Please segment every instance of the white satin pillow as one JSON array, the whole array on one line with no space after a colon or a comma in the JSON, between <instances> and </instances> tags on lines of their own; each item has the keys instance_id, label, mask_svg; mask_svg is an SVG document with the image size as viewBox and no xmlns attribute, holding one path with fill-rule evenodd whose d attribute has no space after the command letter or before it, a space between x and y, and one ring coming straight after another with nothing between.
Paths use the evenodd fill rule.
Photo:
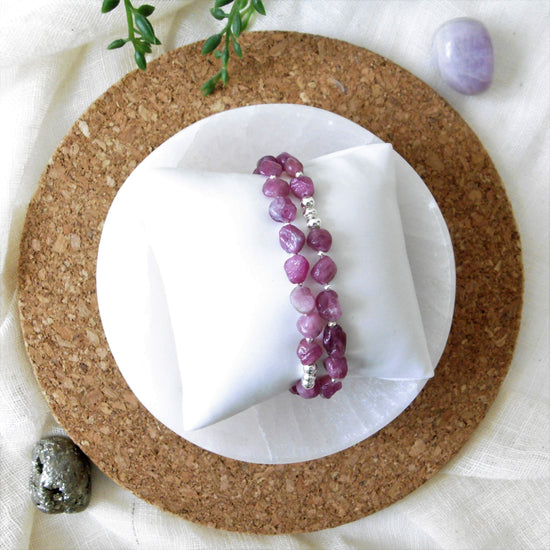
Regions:
<instances>
[{"instance_id":1,"label":"white satin pillow","mask_svg":"<svg viewBox=\"0 0 550 550\"><path fill-rule=\"evenodd\" d=\"M106 219L99 252L97 276L99 310L112 353L131 388L150 411L168 426L182 426L183 430L198 429L228 417L287 390L302 374L295 349L301 337L296 329L297 314L287 298L292 288L282 268L287 255L278 245L278 225L267 214L269 202L261 193L264 177L251 175L201 172L175 168L156 168L142 171L121 188ZM334 236L330 254L339 268L332 285L338 293L344 312L341 323L348 336L348 361L350 372L342 390L331 399L339 399L351 377L370 376L393 380L419 380L433 375L406 251L396 195L392 145L380 144L357 147L318 158L306 164L304 172L315 180L317 209L324 225ZM135 277L121 276L131 262Z\"/></svg>"}]
</instances>

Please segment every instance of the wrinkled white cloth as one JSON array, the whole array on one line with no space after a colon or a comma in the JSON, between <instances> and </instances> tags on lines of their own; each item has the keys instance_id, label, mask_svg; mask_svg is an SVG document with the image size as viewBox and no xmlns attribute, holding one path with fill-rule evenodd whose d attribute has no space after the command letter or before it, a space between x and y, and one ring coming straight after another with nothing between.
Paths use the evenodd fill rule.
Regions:
<instances>
[{"instance_id":1,"label":"wrinkled white cloth","mask_svg":"<svg viewBox=\"0 0 550 550\"><path fill-rule=\"evenodd\" d=\"M510 372L486 418L456 458L423 487L381 512L335 529L296 536L263 537L213 530L172 516L144 503L94 469L94 492L91 506L81 514L50 516L36 512L27 495L31 448L37 438L57 430L25 357L16 304L17 253L26 208L49 157L80 114L106 89L133 68L132 53L126 49L106 53L104 46L125 33L122 13L99 14L100 1L66 0L11 2L1 0L2 28L0 35L0 118L2 125L0 175L0 471L0 547L4 549L35 549L222 548L445 549L549 548L550 544L549 419L549 197L550 119L549 112L550 4L544 0L429 1L265 0L268 17L256 19L254 29L296 30L342 39L382 54L418 76L445 97L480 137L500 173L513 206L522 240L526 282L522 327ZM481 96L465 97L451 90L441 81L430 60L430 39L439 24L458 16L479 17L492 35L496 59L494 86ZM210 36L219 27L207 12L212 1L165 1L151 2L160 8L152 18L163 44L155 54Z\"/></svg>"}]
</instances>

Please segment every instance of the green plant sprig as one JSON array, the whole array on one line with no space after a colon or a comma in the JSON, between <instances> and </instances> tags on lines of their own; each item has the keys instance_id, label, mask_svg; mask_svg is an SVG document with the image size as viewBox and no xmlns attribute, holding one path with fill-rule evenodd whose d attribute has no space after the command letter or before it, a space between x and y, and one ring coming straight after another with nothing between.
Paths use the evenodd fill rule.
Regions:
<instances>
[{"instance_id":1,"label":"green plant sprig","mask_svg":"<svg viewBox=\"0 0 550 550\"><path fill-rule=\"evenodd\" d=\"M134 48L134 58L138 67L142 70L145 70L147 65L145 54L152 51L151 45L161 45L160 41L156 36L153 27L148 18L156 8L148 4L144 4L136 8L132 5L131 0L123 0L127 18L128 32L128 37L115 40L108 45L107 49L111 50L119 48L130 42ZM102 13L110 12L120 4L120 0L103 0L102 9Z\"/></svg>"},{"instance_id":2,"label":"green plant sprig","mask_svg":"<svg viewBox=\"0 0 550 550\"><path fill-rule=\"evenodd\" d=\"M205 55L212 53L217 59L221 60L221 69L201 87L203 94L208 95L213 92L219 81L225 86L229 77L228 66L231 48L239 58L243 55L239 40L240 35L248 26L252 17L257 13L265 16L266 12L262 0L215 0L214 6L210 11L214 18L221 21L226 20L225 26L221 32L212 35L204 42L201 53ZM228 12L223 11L222 6L233 4Z\"/></svg>"}]
</instances>

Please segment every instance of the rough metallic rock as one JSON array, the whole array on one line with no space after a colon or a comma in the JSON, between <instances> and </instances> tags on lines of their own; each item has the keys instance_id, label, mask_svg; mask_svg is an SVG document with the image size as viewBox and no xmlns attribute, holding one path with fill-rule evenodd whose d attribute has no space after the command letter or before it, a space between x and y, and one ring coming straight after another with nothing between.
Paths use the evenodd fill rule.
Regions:
<instances>
[{"instance_id":1,"label":"rough metallic rock","mask_svg":"<svg viewBox=\"0 0 550 550\"><path fill-rule=\"evenodd\" d=\"M30 481L30 493L32 501L41 512L52 514L81 512L88 506L91 496L91 468L89 460L86 456L69 438L60 436L51 436L39 440L33 448L32 461L32 471Z\"/></svg>"}]
</instances>

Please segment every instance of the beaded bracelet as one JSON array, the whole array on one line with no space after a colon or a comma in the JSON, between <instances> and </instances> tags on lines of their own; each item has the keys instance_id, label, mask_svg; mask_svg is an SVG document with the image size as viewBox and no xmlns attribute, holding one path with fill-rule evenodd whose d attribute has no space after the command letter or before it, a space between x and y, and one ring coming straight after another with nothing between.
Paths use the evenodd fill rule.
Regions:
<instances>
[{"instance_id":1,"label":"beaded bracelet","mask_svg":"<svg viewBox=\"0 0 550 550\"><path fill-rule=\"evenodd\" d=\"M302 366L302 378L290 388L291 392L307 399L320 395L325 398L330 398L343 387L341 380L347 375L348 367L345 353L347 337L341 326L335 322L342 316L342 309L336 292L329 287L337 271L336 264L327 254L332 244L332 236L327 230L323 229L315 208L313 180L303 174L303 164L287 152L276 156L265 156L260 159L254 172L267 177L262 189L265 196L273 199L269 207L269 214L273 220L284 224L279 231L279 242L284 251L291 254L283 266L290 282L297 285L290 294L291 305L301 314L297 322L297 327L303 338L298 345L297 354ZM321 257L311 268L311 278L324 288L316 296L304 283L310 271L309 261L300 252L306 244ZM291 193L300 200L302 210L308 229L307 238L301 230L290 223L296 219L297 209L290 197ZM318 369L317 362L323 355L323 349L316 338L321 335L326 356L323 362L327 374L317 378ZM283 171L289 177L289 183L283 178Z\"/></svg>"}]
</instances>

